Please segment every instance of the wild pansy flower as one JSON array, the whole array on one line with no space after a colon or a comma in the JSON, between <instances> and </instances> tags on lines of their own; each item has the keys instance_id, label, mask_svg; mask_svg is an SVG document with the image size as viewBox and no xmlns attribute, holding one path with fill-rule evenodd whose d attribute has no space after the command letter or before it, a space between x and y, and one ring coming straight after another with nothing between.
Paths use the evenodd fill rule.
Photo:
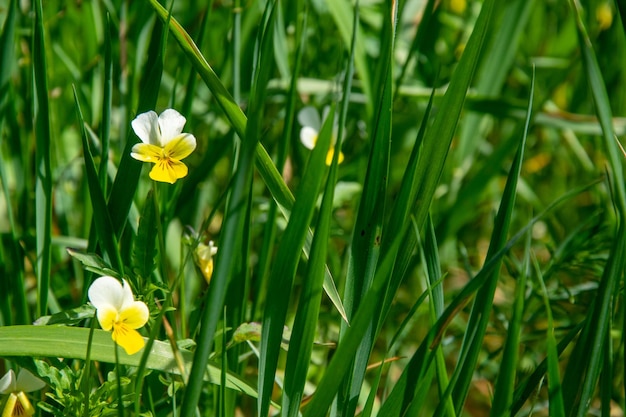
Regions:
<instances>
[{"instance_id":1,"label":"wild pansy flower","mask_svg":"<svg viewBox=\"0 0 626 417\"><path fill-rule=\"evenodd\" d=\"M2 413L2 417L31 416L35 414L35 410L25 393L40 390L45 386L45 382L35 376L30 372L22 368L16 377L13 370L9 370L0 380L0 393L9 395Z\"/></svg>"},{"instance_id":2,"label":"wild pansy flower","mask_svg":"<svg viewBox=\"0 0 626 417\"><path fill-rule=\"evenodd\" d=\"M153 110L138 115L131 123L133 130L142 142L133 146L131 156L138 160L155 164L150 173L150 178L156 181L173 183L177 180L186 176L188 172L188 167L180 161L190 155L196 147L196 138L190 133L181 133L186 121L185 117L173 109L167 109L158 116Z\"/></svg>"},{"instance_id":3,"label":"wild pansy flower","mask_svg":"<svg viewBox=\"0 0 626 417\"><path fill-rule=\"evenodd\" d=\"M121 283L118 279L108 276L104 276L96 279L89 288L88 295L90 301L96 309L97 318L102 328L107 331L112 330L112 339L130 355L139 351L145 344L144 340L136 329L140 328L145 325L149 317L149 311L147 305L141 301L135 301L131 288L124 279Z\"/></svg>"},{"instance_id":4,"label":"wild pansy flower","mask_svg":"<svg viewBox=\"0 0 626 417\"><path fill-rule=\"evenodd\" d=\"M217 252L218 247L214 246L213 241L209 241L208 245L202 244L204 243L199 243L197 247L195 252L196 256L196 262L202 273L207 283L210 283L213 271L213 257Z\"/></svg>"},{"instance_id":5,"label":"wild pansy flower","mask_svg":"<svg viewBox=\"0 0 626 417\"><path fill-rule=\"evenodd\" d=\"M329 111L328 106L324 110L324 114L321 120L319 114L315 108L308 106L300 110L298 114L298 120L303 127L300 129L300 140L305 147L312 150L315 147L322 124L322 120L325 120ZM337 139L337 126L333 126L333 130L330 147L327 154L326 160L326 164L330 165L333 159L335 146ZM344 156L341 151L338 157L338 163L342 163Z\"/></svg>"}]
</instances>

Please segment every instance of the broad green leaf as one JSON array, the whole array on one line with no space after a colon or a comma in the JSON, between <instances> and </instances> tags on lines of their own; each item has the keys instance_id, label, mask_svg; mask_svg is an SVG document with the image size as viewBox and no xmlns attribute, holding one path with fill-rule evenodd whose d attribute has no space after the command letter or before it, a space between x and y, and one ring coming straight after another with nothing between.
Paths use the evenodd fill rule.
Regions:
<instances>
[{"instance_id":1,"label":"broad green leaf","mask_svg":"<svg viewBox=\"0 0 626 417\"><path fill-rule=\"evenodd\" d=\"M90 329L57 325L51 326L39 326L26 325L22 326L0 326L0 357L42 357L76 359L84 360L86 355ZM169 342L155 340L148 357L147 368L177 375L182 372L178 367ZM111 333L97 328L94 332L91 350L91 360L115 364L115 345L111 338ZM228 388L234 389L256 398L256 391L248 384L235 375L229 373L226 378ZM129 355L119 348L119 363L124 365L135 366L139 365L141 354ZM221 372L219 366L210 363L206 370L205 379L212 383L219 383ZM191 366L193 353L179 348L184 360L184 365L188 370Z\"/></svg>"}]
</instances>

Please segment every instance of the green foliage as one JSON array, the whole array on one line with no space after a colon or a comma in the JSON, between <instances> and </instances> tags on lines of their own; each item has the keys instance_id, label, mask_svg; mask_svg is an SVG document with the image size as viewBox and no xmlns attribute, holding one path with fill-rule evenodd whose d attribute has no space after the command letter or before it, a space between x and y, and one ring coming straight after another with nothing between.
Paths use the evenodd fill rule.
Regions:
<instances>
[{"instance_id":1,"label":"green foliage","mask_svg":"<svg viewBox=\"0 0 626 417\"><path fill-rule=\"evenodd\" d=\"M0 370L27 368L48 384L40 393L28 393L38 416L341 416L618 415L626 410L624 383L624 290L626 203L623 138L626 133L626 35L624 1L346 0L193 2L133 1L77 2L9 0L0 5L0 361ZM195 136L196 149L182 161L189 173L174 184L155 183L147 176L152 163L135 160L130 151L145 137L130 124L140 113L176 108L185 118L184 131ZM146 345L131 356L113 341L131 315L114 317L111 331L101 330L106 314L87 302L90 284L102 274L122 279L149 311L146 324L137 331ZM166 166L179 160L166 145L152 142L151 157ZM317 131L305 130L303 110L322 115ZM178 129L179 120L161 120L160 130Z\"/></svg>"}]
</instances>

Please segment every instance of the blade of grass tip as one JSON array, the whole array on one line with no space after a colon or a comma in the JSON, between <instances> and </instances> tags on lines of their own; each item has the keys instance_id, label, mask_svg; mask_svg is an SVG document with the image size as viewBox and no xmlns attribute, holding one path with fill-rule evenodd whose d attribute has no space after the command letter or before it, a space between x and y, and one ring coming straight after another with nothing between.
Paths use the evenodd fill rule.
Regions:
<instances>
[{"instance_id":1,"label":"blade of grass tip","mask_svg":"<svg viewBox=\"0 0 626 417\"><path fill-rule=\"evenodd\" d=\"M499 277L499 268L496 268L486 284L477 293L472 308L467 326L471 333L475 328L477 337L470 343L464 338L461 350L462 355L467 351L467 362L459 362L454 372L460 375L453 391L453 401L456 406L457 414L460 414L467 395L476 363L480 352L493 305L493 300ZM487 259L504 247L506 240L515 203L517 185L520 175L532 110L534 91L534 68L531 83L531 88L527 111L527 117L524 132L509 173L498 212L495 221L494 228L487 255Z\"/></svg>"},{"instance_id":2,"label":"blade of grass tip","mask_svg":"<svg viewBox=\"0 0 626 417\"><path fill-rule=\"evenodd\" d=\"M46 314L48 307L48 298L51 268L51 240L52 198L51 147L51 134L48 95L48 83L46 73L47 66L46 62L42 0L36 0L33 4L34 10L33 47L34 101L34 107L36 147L36 187L35 191L36 209L36 242L37 264L37 314L41 316Z\"/></svg>"},{"instance_id":3,"label":"blade of grass tip","mask_svg":"<svg viewBox=\"0 0 626 417\"><path fill-rule=\"evenodd\" d=\"M266 11L269 15L268 24L259 33L261 39L255 79L252 84L249 105L249 113L251 117L246 125L246 131L242 136L241 147L234 175L233 186L226 209L226 214L222 229L222 237L215 263L215 270L207 293L205 306L202 315L202 323L197 340L198 346L194 355L194 362L190 373L189 382L183 400L181 411L181 417L194 417L203 383L202 382L209 356L212 349L214 335L220 318L226 294L228 281L232 272L239 268L233 263L238 259L237 254L241 249L241 240L245 223L249 220L245 209L251 190L254 161L260 133L260 121L263 115L263 107L266 87L272 67L268 52L270 48L275 2L267 3ZM215 81L221 85L216 77Z\"/></svg>"},{"instance_id":4,"label":"blade of grass tip","mask_svg":"<svg viewBox=\"0 0 626 417\"><path fill-rule=\"evenodd\" d=\"M103 96L102 115L100 135L101 145L101 159L98 174L103 195L107 197L108 179L108 174L107 174L109 155L110 132L112 99L112 92L113 88L112 77L113 66L112 68L111 23L110 16L107 12L104 33L104 81Z\"/></svg>"},{"instance_id":5,"label":"blade of grass tip","mask_svg":"<svg viewBox=\"0 0 626 417\"><path fill-rule=\"evenodd\" d=\"M354 64L361 82L361 86L366 97L366 111L368 116L373 115L375 102L370 79L369 68L365 46L358 18L358 2L351 11L351 2L344 0L327 0L326 4L335 23L346 45L352 44L352 38L357 39L353 46L354 54Z\"/></svg>"},{"instance_id":6,"label":"blade of grass tip","mask_svg":"<svg viewBox=\"0 0 626 417\"><path fill-rule=\"evenodd\" d=\"M530 265L531 240L529 233L527 236L522 268L516 282L514 299L511 318L508 323L506 338L500 362L500 367L497 377L493 397L493 401L490 414L492 416L504 416L509 414L512 402L516 375L516 370L519 365L519 346L524 307L526 288L526 281L528 276Z\"/></svg>"},{"instance_id":7,"label":"blade of grass tip","mask_svg":"<svg viewBox=\"0 0 626 417\"><path fill-rule=\"evenodd\" d=\"M181 109L183 114L191 114L191 109L195 93L195 89L197 82L197 73L191 69L187 82L185 91L186 93ZM214 0L209 0L206 9L199 32L196 39L196 45L201 49L203 44L206 32L213 7Z\"/></svg>"},{"instance_id":8,"label":"blade of grass tip","mask_svg":"<svg viewBox=\"0 0 626 417\"><path fill-rule=\"evenodd\" d=\"M335 151L333 155L332 165L327 179L311 249L307 270L299 300L290 340L285 371L282 408L284 414L290 417L298 417L311 357L311 353L316 332L323 288L325 274L329 235L333 203L334 191L337 179L337 170L339 152ZM317 167L311 162L312 168L321 169ZM327 149L320 145L321 151ZM334 114L330 116L334 121ZM330 126L335 123L331 120Z\"/></svg>"},{"instance_id":9,"label":"blade of grass tip","mask_svg":"<svg viewBox=\"0 0 626 417\"><path fill-rule=\"evenodd\" d=\"M546 354L548 374L549 410L550 416L557 417L565 417L565 407L561 387L559 365L559 355L554 330L554 325L552 311L548 294L540 267L535 257L533 257L533 265L541 290L541 294L546 311L547 324L546 345Z\"/></svg>"},{"instance_id":10,"label":"blade of grass tip","mask_svg":"<svg viewBox=\"0 0 626 417\"><path fill-rule=\"evenodd\" d=\"M569 0L575 15L578 30L579 44L581 49L584 67L586 71L591 92L594 99L595 109L602 128L603 137L612 173L614 178L621 178L623 167L622 158L615 139L616 137L613 127L613 118L607 91L597 59L582 19L578 0ZM623 181L613 181L615 196L621 221L626 222L626 195L625 186Z\"/></svg>"},{"instance_id":11,"label":"blade of grass tip","mask_svg":"<svg viewBox=\"0 0 626 417\"><path fill-rule=\"evenodd\" d=\"M424 245L420 252L422 259L422 263L426 266L427 284L427 293L431 302L429 304L431 315L431 320L433 324L442 316L444 309L444 298L441 271L436 237L434 227L430 213L427 218ZM443 398L446 391L450 387L443 347L439 344L436 348L435 366L440 398ZM440 403L445 405L442 408L447 416L455 416L456 414L451 398L449 396ZM419 230L414 223L415 232L419 239Z\"/></svg>"},{"instance_id":12,"label":"blade of grass tip","mask_svg":"<svg viewBox=\"0 0 626 417\"><path fill-rule=\"evenodd\" d=\"M113 268L123 276L124 272L124 268L112 222L108 212L105 198L103 194L89 144L82 113L74 85L74 96L77 116L81 133L83 148L83 153L87 179L96 230L99 240L106 255Z\"/></svg>"},{"instance_id":13,"label":"blade of grass tip","mask_svg":"<svg viewBox=\"0 0 626 417\"><path fill-rule=\"evenodd\" d=\"M393 1L385 8L383 26L381 32L381 51L375 79L375 101L378 105L375 110L373 122L373 136L362 194L357 214L348 262L348 267L344 292L344 305L350 318L359 307L359 302L372 284L380 252L387 197L387 180L389 176L389 167L392 121L392 66L397 13L397 2ZM344 388L340 390L337 402L343 415L354 415L358 402L370 355L377 333L377 328L382 316L374 314L371 326L356 353L352 372L347 377ZM358 42L358 1L354 9L353 36L355 66L358 61L356 46ZM342 323L343 331L347 324Z\"/></svg>"}]
</instances>

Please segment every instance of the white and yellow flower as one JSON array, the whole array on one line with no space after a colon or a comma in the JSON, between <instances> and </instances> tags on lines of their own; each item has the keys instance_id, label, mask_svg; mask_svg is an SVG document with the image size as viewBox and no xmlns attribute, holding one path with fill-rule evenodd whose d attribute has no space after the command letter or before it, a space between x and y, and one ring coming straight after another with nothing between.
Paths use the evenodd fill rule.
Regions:
<instances>
[{"instance_id":1,"label":"white and yellow flower","mask_svg":"<svg viewBox=\"0 0 626 417\"><path fill-rule=\"evenodd\" d=\"M88 290L89 299L96 309L97 318L102 328L107 331L112 331L112 339L130 355L135 353L142 349L145 344L144 340L137 330L145 325L149 317L149 309L143 301L135 301L131 288L125 280L120 281L110 276L97 277Z\"/></svg>"},{"instance_id":2,"label":"white and yellow flower","mask_svg":"<svg viewBox=\"0 0 626 417\"><path fill-rule=\"evenodd\" d=\"M131 156L138 160L155 164L149 175L152 180L174 184L178 179L185 177L188 172L188 167L180 161L190 155L196 147L196 138L190 133L181 133L187 119L174 109L167 109L158 116L153 110L140 114L132 121L131 125L136 135L143 141L133 146Z\"/></svg>"},{"instance_id":3,"label":"white and yellow flower","mask_svg":"<svg viewBox=\"0 0 626 417\"><path fill-rule=\"evenodd\" d=\"M209 241L208 245L202 244L204 243L199 243L195 251L196 258L196 262L201 271L203 276L208 283L210 283L213 271L213 256L216 255L218 247L214 246L213 241Z\"/></svg>"},{"instance_id":4,"label":"white and yellow flower","mask_svg":"<svg viewBox=\"0 0 626 417\"><path fill-rule=\"evenodd\" d=\"M300 141L305 147L312 150L315 147L322 124L319 114L315 108L308 106L300 110L298 114L298 120L302 126L300 133ZM331 140L331 144L326 157L326 164L331 165L334 154L335 146L337 139L336 125L334 126ZM341 151L338 157L338 163L342 163L344 159L344 155ZM327 107L324 111L324 115L323 120L325 120L329 110Z\"/></svg>"},{"instance_id":5,"label":"white and yellow flower","mask_svg":"<svg viewBox=\"0 0 626 417\"><path fill-rule=\"evenodd\" d=\"M30 372L22 368L16 377L13 370L9 370L0 380L0 393L9 395L2 413L2 417L31 416L35 414L35 410L30 401L25 393L40 390L45 386L45 382L35 376Z\"/></svg>"}]
</instances>

